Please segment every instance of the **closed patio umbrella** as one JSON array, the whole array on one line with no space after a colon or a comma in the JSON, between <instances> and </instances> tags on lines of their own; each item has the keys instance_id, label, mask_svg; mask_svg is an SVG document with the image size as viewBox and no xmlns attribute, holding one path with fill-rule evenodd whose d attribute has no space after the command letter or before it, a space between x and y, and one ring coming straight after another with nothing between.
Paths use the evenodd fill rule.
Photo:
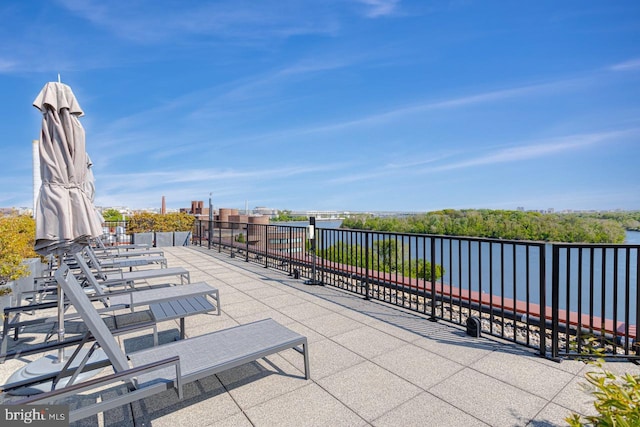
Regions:
<instances>
[{"instance_id":1,"label":"closed patio umbrella","mask_svg":"<svg viewBox=\"0 0 640 427\"><path fill-rule=\"evenodd\" d=\"M76 252L89 243L89 239L100 235L101 227L90 196L86 191L88 168L88 161L85 146L85 132L78 118L84 114L70 87L62 83L50 82L45 85L33 103L43 114L39 147L42 184L36 206L36 238L35 251L44 255Z\"/></svg>"},{"instance_id":2,"label":"closed patio umbrella","mask_svg":"<svg viewBox=\"0 0 640 427\"><path fill-rule=\"evenodd\" d=\"M36 229L36 240L34 249L41 255L56 255L62 261L64 255L77 252L90 243L89 239L101 235L101 224L92 201L94 188L92 178L88 176L90 163L85 148L85 132L78 118L84 114L70 87L59 82L50 82L45 85L32 104L43 114L39 144L40 173L42 182L35 209ZM65 357L64 352L61 348L56 359L46 356L28 364L14 373L8 382L20 381L60 370L63 366ZM58 341L64 341L64 297L62 289L58 286ZM37 391L46 391L47 384L16 393L32 393Z\"/></svg>"}]
</instances>

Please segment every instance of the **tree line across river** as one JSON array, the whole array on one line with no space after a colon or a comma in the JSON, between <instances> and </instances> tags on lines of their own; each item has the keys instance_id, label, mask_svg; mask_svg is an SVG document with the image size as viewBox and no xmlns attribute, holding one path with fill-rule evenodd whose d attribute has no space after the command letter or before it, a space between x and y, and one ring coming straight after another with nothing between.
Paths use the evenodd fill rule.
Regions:
<instances>
[{"instance_id":1,"label":"tree line across river","mask_svg":"<svg viewBox=\"0 0 640 427\"><path fill-rule=\"evenodd\" d=\"M377 217L370 215L360 215L345 219L340 227L355 229L401 233L429 234L522 240L576 243L624 243L626 230L640 231L640 211L591 212L569 213L544 213L529 211L491 210L486 209L474 210L459 210L448 209L400 217Z\"/></svg>"}]
</instances>

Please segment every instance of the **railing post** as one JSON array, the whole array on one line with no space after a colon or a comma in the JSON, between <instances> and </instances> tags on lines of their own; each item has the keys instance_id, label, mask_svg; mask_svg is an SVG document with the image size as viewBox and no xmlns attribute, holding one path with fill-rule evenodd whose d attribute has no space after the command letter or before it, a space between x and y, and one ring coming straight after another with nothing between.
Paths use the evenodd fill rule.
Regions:
<instances>
[{"instance_id":1,"label":"railing post","mask_svg":"<svg viewBox=\"0 0 640 427\"><path fill-rule=\"evenodd\" d=\"M292 253L293 247L293 227L289 227L289 237L288 242L289 240L288 259L288 275L291 276L293 275L292 266L292 257L293 251Z\"/></svg>"},{"instance_id":2,"label":"railing post","mask_svg":"<svg viewBox=\"0 0 640 427\"><path fill-rule=\"evenodd\" d=\"M435 285L436 275L435 277L436 271L436 262L435 251L436 249L435 238L432 237L430 241L431 261L431 316L430 321L437 321L436 314L436 290Z\"/></svg>"},{"instance_id":3,"label":"railing post","mask_svg":"<svg viewBox=\"0 0 640 427\"><path fill-rule=\"evenodd\" d=\"M546 334L547 330L546 321L546 295L547 291L546 268L546 246L544 243L540 248L539 262L540 288L540 347L539 351L541 356L546 356Z\"/></svg>"},{"instance_id":4,"label":"railing post","mask_svg":"<svg viewBox=\"0 0 640 427\"><path fill-rule=\"evenodd\" d=\"M264 233L265 237L264 242L264 255L265 263L264 268L268 268L268 248L269 244L268 239L268 229L269 225L264 225Z\"/></svg>"},{"instance_id":5,"label":"railing post","mask_svg":"<svg viewBox=\"0 0 640 427\"><path fill-rule=\"evenodd\" d=\"M317 258L318 247L324 248L326 245L324 241L324 234L323 229L316 228L316 246L314 256ZM324 286L325 278L325 260L323 256L321 259L320 278L318 281L318 285ZM320 242L320 245L317 243Z\"/></svg>"},{"instance_id":6,"label":"railing post","mask_svg":"<svg viewBox=\"0 0 640 427\"><path fill-rule=\"evenodd\" d=\"M249 225L247 222L245 229L246 239L245 237L246 243L246 254L245 261L248 262L249 262Z\"/></svg>"},{"instance_id":7,"label":"railing post","mask_svg":"<svg viewBox=\"0 0 640 427\"><path fill-rule=\"evenodd\" d=\"M234 231L234 223L232 223L230 224L231 228L231 235L230 246L231 244L230 253L230 257L233 258L235 257L234 250L235 250Z\"/></svg>"},{"instance_id":8,"label":"railing post","mask_svg":"<svg viewBox=\"0 0 640 427\"><path fill-rule=\"evenodd\" d=\"M369 293L370 295L370 289L369 266L369 233L365 231L365 242L364 246L365 250L365 301L370 299Z\"/></svg>"},{"instance_id":9,"label":"railing post","mask_svg":"<svg viewBox=\"0 0 640 427\"><path fill-rule=\"evenodd\" d=\"M315 217L311 216L309 219L309 225L307 229L307 236L310 242L311 264L311 271L310 278L303 283L310 285L317 285L321 284L317 279L317 258L316 254L317 246L317 231L315 227Z\"/></svg>"},{"instance_id":10,"label":"railing post","mask_svg":"<svg viewBox=\"0 0 640 427\"><path fill-rule=\"evenodd\" d=\"M551 357L555 359L558 357L559 324L559 254L560 248L554 244L552 246L552 316Z\"/></svg>"},{"instance_id":11,"label":"railing post","mask_svg":"<svg viewBox=\"0 0 640 427\"><path fill-rule=\"evenodd\" d=\"M218 250L220 254L222 250L222 223L220 222L218 222L218 231L219 229L218 238Z\"/></svg>"},{"instance_id":12,"label":"railing post","mask_svg":"<svg viewBox=\"0 0 640 427\"><path fill-rule=\"evenodd\" d=\"M209 220L208 229L208 248L210 251L211 247L211 242L213 235L213 221L211 220Z\"/></svg>"}]
</instances>

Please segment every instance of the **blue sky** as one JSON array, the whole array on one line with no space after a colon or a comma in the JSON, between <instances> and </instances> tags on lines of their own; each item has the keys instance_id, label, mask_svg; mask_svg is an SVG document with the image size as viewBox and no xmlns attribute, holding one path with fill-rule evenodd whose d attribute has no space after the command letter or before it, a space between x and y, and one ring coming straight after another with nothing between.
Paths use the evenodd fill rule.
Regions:
<instances>
[{"instance_id":1,"label":"blue sky","mask_svg":"<svg viewBox=\"0 0 640 427\"><path fill-rule=\"evenodd\" d=\"M12 0L0 2L0 134L4 161L0 170L0 206L32 206L31 141L39 136L41 115L31 104L46 82L60 79L72 88L86 114L82 119L96 180L96 206L159 207L163 194L170 209L189 206L191 200L207 200L211 191L215 207L265 206L291 210L426 211L445 208L546 209L640 209L640 1L439 1L413 0L107 1L81 0L31 1Z\"/></svg>"}]
</instances>

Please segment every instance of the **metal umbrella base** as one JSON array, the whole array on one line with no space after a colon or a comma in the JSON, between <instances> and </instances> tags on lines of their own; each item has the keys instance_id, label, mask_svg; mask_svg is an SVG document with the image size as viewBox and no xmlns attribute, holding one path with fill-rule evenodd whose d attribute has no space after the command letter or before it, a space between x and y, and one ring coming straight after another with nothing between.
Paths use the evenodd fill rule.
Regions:
<instances>
[{"instance_id":1,"label":"metal umbrella base","mask_svg":"<svg viewBox=\"0 0 640 427\"><path fill-rule=\"evenodd\" d=\"M65 352L65 360L60 362L57 354L48 354L24 366L13 373L7 381L7 385L19 382L32 380L44 376L59 373L64 367L73 351L69 350ZM7 391L8 394L19 396L28 396L51 391L53 380L52 380ZM82 382L99 374L104 368L79 373L75 378L74 383ZM88 353L88 349L84 349L79 352L68 368L77 368ZM90 364L107 358L105 354L102 350L96 350L88 359L86 363ZM71 377L63 377L56 385L55 389L60 389L67 385Z\"/></svg>"}]
</instances>

